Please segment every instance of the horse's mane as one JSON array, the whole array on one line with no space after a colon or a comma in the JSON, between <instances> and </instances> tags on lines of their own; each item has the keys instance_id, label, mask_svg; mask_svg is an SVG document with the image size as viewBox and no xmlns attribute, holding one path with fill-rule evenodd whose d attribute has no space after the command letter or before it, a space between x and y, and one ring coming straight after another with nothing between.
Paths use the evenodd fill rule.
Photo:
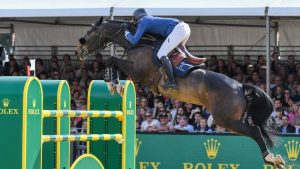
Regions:
<instances>
[{"instance_id":1,"label":"horse's mane","mask_svg":"<svg viewBox=\"0 0 300 169\"><path fill-rule=\"evenodd\" d=\"M121 25L119 24L125 23L129 25L129 29L130 31L134 31L135 33L137 25L131 21L125 20L114 20L108 19L110 20L106 20L106 23L112 24L116 24ZM148 33L145 33L143 36L143 40L139 43L142 44L149 44L154 43L152 42L158 39L163 39L160 36Z\"/></svg>"},{"instance_id":2,"label":"horse's mane","mask_svg":"<svg viewBox=\"0 0 300 169\"><path fill-rule=\"evenodd\" d=\"M127 23L127 24L134 25L133 23L127 20L110 20L112 19L108 20L105 22L110 23L114 23L118 24Z\"/></svg>"}]
</instances>

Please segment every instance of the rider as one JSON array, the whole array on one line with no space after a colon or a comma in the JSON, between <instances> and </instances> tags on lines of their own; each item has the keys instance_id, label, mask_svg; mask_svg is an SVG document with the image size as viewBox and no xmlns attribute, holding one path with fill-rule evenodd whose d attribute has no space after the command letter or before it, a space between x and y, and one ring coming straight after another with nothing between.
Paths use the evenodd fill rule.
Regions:
<instances>
[{"instance_id":1,"label":"rider","mask_svg":"<svg viewBox=\"0 0 300 169\"><path fill-rule=\"evenodd\" d=\"M174 77L173 70L170 60L167 56L169 52L170 52L180 44L185 45L190 35L190 29L189 25L183 22L173 18L166 18L156 17L148 15L144 8L138 8L133 13L133 19L138 23L137 29L135 34L133 36L128 30L128 25L124 24L120 25L125 32L125 35L127 39L132 45L136 45L139 41L145 32L147 32L159 35L165 38L165 40L162 45L157 54L158 57L167 73L168 78L168 82L163 85L164 88L178 88ZM186 50L184 52L188 54Z\"/></svg>"}]
</instances>

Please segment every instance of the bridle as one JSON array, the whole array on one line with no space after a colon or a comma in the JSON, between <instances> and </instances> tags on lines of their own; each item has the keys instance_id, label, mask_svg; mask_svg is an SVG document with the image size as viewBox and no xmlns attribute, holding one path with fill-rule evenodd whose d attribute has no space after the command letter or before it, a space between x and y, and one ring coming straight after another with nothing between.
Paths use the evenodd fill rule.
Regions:
<instances>
[{"instance_id":1,"label":"bridle","mask_svg":"<svg viewBox=\"0 0 300 169\"><path fill-rule=\"evenodd\" d=\"M103 44L102 47L97 49L92 52L89 52L88 49L90 46L94 45L99 38L101 39L103 37L103 33L101 30L100 34L96 29L95 37L96 36L95 40L86 47L82 47L82 49L79 55L79 59L82 60L86 60L88 57L93 56L97 54L104 49L108 47L112 47L110 46L113 45L113 42L108 42ZM111 35L111 39L114 39L118 34L122 32L122 30L120 27L117 32L112 36ZM100 39L98 46L102 45L100 44L101 40ZM94 24L93 27L95 27Z\"/></svg>"}]
</instances>

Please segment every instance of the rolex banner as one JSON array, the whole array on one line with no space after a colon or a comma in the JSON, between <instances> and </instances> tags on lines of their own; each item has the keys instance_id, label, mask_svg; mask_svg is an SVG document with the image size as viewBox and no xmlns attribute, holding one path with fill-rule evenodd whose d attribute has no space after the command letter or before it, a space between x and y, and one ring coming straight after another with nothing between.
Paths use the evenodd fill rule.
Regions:
<instances>
[{"instance_id":1,"label":"rolex banner","mask_svg":"<svg viewBox=\"0 0 300 169\"><path fill-rule=\"evenodd\" d=\"M137 169L276 169L276 167L268 164L264 164L259 147L257 145L252 139L243 136L233 135L200 135L154 134L138 134L136 143ZM281 154L287 163L285 169L300 169L300 159L298 156L300 148L300 137L284 136L278 137L274 147L271 151L276 154Z\"/></svg>"}]
</instances>

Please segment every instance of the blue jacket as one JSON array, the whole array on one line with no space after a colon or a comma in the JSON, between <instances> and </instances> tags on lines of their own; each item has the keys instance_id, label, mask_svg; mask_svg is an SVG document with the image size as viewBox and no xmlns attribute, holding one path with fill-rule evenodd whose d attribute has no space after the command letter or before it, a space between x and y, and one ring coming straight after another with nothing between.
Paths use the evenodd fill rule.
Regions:
<instances>
[{"instance_id":1,"label":"blue jacket","mask_svg":"<svg viewBox=\"0 0 300 169\"><path fill-rule=\"evenodd\" d=\"M137 30L134 36L130 33L126 33L126 37L128 40L132 45L136 45L139 41L145 32L151 33L162 36L162 37L166 38L172 31L177 24L178 24L179 20L171 18L165 18L150 16L145 16L139 20L138 23Z\"/></svg>"}]
</instances>

